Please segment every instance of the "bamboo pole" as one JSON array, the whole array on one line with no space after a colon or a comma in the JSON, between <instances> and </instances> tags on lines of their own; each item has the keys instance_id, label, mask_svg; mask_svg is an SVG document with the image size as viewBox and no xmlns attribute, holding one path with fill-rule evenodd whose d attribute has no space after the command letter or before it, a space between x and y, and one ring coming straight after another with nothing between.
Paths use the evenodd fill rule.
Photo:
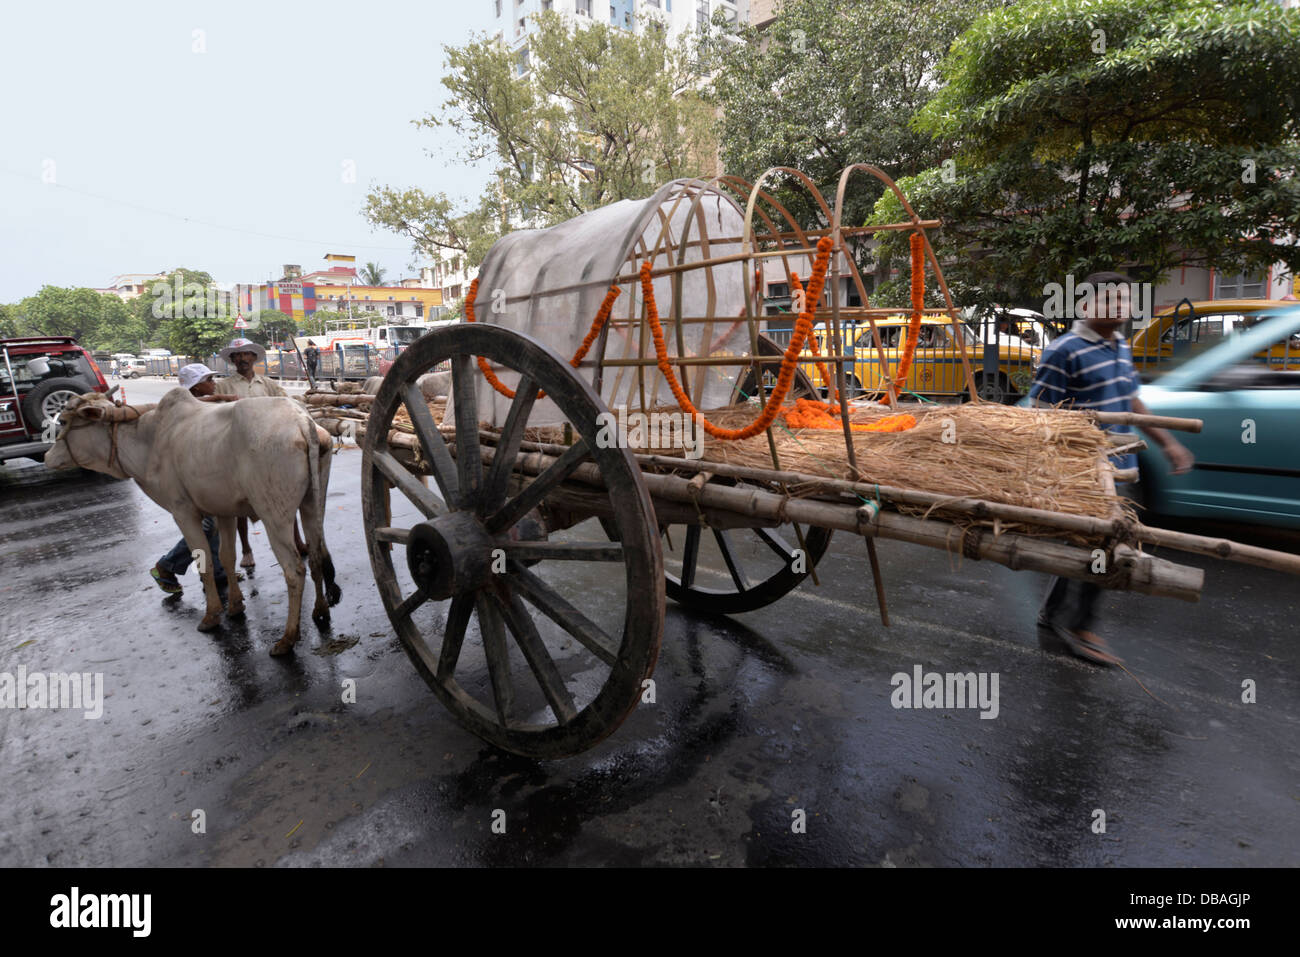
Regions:
<instances>
[{"instance_id":1,"label":"bamboo pole","mask_svg":"<svg viewBox=\"0 0 1300 957\"><path fill-rule=\"evenodd\" d=\"M943 521L921 519L853 505L787 497L758 489L706 485L697 491L686 478L644 472L641 477L652 497L680 503L694 503L776 523L797 522L874 537L888 538L964 554L974 559L987 559L1017 570L1032 570L1088 581L1109 588L1198 601L1205 574L1200 569L1182 566L1129 549L1108 575L1102 576L1093 572L1093 550L1011 533L995 535L958 527ZM542 452L521 452L516 458L513 469L527 475L539 475L558 459ZM601 472L593 463L585 463L573 471L572 480L603 488ZM490 463L495 449L480 446L484 463Z\"/></svg>"},{"instance_id":2,"label":"bamboo pole","mask_svg":"<svg viewBox=\"0 0 1300 957\"><path fill-rule=\"evenodd\" d=\"M694 472L711 472L716 476L807 487L835 494L852 494L863 499L878 498L898 504L930 507L982 520L1000 519L1104 538L1133 536L1139 542L1300 575L1300 555L1213 538L1106 519L1068 514L971 498L957 498L928 492L834 479L787 470L757 469L704 460L694 460L649 454L634 456L640 465ZM415 435L392 431L389 444L417 452L421 451ZM552 444L523 441L520 448L536 453L560 455L567 447ZM480 431L483 440L495 442L495 433ZM787 509L787 517L777 522L802 521ZM647 480L661 477L642 472ZM789 506L812 500L791 500ZM358 428L358 441L365 432Z\"/></svg>"},{"instance_id":3,"label":"bamboo pole","mask_svg":"<svg viewBox=\"0 0 1300 957\"><path fill-rule=\"evenodd\" d=\"M1203 420L1196 419L1118 412L1091 412L1081 410L1097 423L1111 425L1129 425L1144 428L1158 428L1199 433L1203 427Z\"/></svg>"}]
</instances>

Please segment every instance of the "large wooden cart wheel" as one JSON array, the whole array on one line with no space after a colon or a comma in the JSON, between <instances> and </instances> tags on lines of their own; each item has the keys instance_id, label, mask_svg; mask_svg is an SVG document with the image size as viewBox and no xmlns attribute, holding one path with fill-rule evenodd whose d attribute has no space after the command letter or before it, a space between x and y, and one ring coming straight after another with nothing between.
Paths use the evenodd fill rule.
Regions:
<instances>
[{"instance_id":1,"label":"large wooden cart wheel","mask_svg":"<svg viewBox=\"0 0 1300 957\"><path fill-rule=\"evenodd\" d=\"M832 533L830 529L816 527L802 528L802 546L795 531L784 528L717 529L691 525L665 527L664 533L672 549L666 556L668 568L665 578L667 596L688 609L702 613L735 614L757 610L773 603L794 589L809 575L828 547Z\"/></svg>"},{"instance_id":2,"label":"large wooden cart wheel","mask_svg":"<svg viewBox=\"0 0 1300 957\"><path fill-rule=\"evenodd\" d=\"M805 398L818 400L822 398L807 370L809 367L802 364L796 367L793 383L786 401L790 403L799 398ZM757 338L759 346L758 354L767 357L778 357L784 355L786 349L765 334L759 334ZM741 399L757 396L757 387L754 373L751 368L739 382L737 397ZM765 388L764 396L770 393L776 382L776 366L764 364L762 368Z\"/></svg>"},{"instance_id":3,"label":"large wooden cart wheel","mask_svg":"<svg viewBox=\"0 0 1300 957\"><path fill-rule=\"evenodd\" d=\"M381 600L405 650L439 699L468 730L505 750L530 757L553 758L577 754L609 735L632 712L657 659L664 616L663 559L654 510L634 460L625 449L599 447L597 417L607 406L567 363L530 337L493 325L467 324L438 329L420 338L396 360L374 401L365 436L361 487L367 543ZM569 451L544 461L536 476L512 469L540 387L571 424L574 435ZM475 357L485 357L501 380L517 388L497 444L481 441L475 391L481 380ZM422 372L450 360L455 436L445 441L415 381ZM404 450L389 443L396 412L405 406L435 485L427 488L403 463ZM571 496L560 508L561 484L587 462L597 467L605 487L588 486L582 515L573 513ZM583 525L567 528L577 518L604 513L617 531L617 540L609 543L598 531L583 538ZM406 497L393 496L390 520L388 488ZM440 615L432 603L449 602Z\"/></svg>"},{"instance_id":4,"label":"large wooden cart wheel","mask_svg":"<svg viewBox=\"0 0 1300 957\"><path fill-rule=\"evenodd\" d=\"M669 550L665 556L670 569L665 576L667 596L690 610L705 613L734 614L753 611L773 603L798 586L826 552L832 533L826 528L792 529L709 529L693 524L662 526ZM797 368L789 398L821 398L803 366ZM785 350L768 336L759 335L759 355L781 356ZM742 381L739 392L747 397L757 392L752 371Z\"/></svg>"}]
</instances>

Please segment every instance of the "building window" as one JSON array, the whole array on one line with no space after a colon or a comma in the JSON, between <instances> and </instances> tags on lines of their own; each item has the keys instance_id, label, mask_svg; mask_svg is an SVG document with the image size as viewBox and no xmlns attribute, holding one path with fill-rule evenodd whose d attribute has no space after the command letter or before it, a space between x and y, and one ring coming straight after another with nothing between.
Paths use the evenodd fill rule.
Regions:
<instances>
[{"instance_id":1,"label":"building window","mask_svg":"<svg viewBox=\"0 0 1300 957\"><path fill-rule=\"evenodd\" d=\"M709 24L709 0L697 0L697 29L701 32L706 32Z\"/></svg>"},{"instance_id":2,"label":"building window","mask_svg":"<svg viewBox=\"0 0 1300 957\"><path fill-rule=\"evenodd\" d=\"M550 12L553 8L553 0L542 0L541 9L545 12Z\"/></svg>"},{"instance_id":3,"label":"building window","mask_svg":"<svg viewBox=\"0 0 1300 957\"><path fill-rule=\"evenodd\" d=\"M529 49L525 48L520 50L517 56L517 60L516 69L517 75L522 76L528 73L530 66Z\"/></svg>"},{"instance_id":4,"label":"building window","mask_svg":"<svg viewBox=\"0 0 1300 957\"><path fill-rule=\"evenodd\" d=\"M576 14L589 17L591 16L591 0L576 0Z\"/></svg>"},{"instance_id":5,"label":"building window","mask_svg":"<svg viewBox=\"0 0 1300 957\"><path fill-rule=\"evenodd\" d=\"M785 298L790 296L790 286L786 283L774 283L768 284L768 298Z\"/></svg>"},{"instance_id":6,"label":"building window","mask_svg":"<svg viewBox=\"0 0 1300 957\"><path fill-rule=\"evenodd\" d=\"M387 306L387 315L391 317L396 314L395 307L393 306Z\"/></svg>"},{"instance_id":7,"label":"building window","mask_svg":"<svg viewBox=\"0 0 1300 957\"><path fill-rule=\"evenodd\" d=\"M1254 275L1242 273L1216 276L1215 289L1215 299L1266 298L1267 274L1262 272Z\"/></svg>"},{"instance_id":8,"label":"building window","mask_svg":"<svg viewBox=\"0 0 1300 957\"><path fill-rule=\"evenodd\" d=\"M500 19L502 12L502 0L495 0L495 16Z\"/></svg>"},{"instance_id":9,"label":"building window","mask_svg":"<svg viewBox=\"0 0 1300 957\"><path fill-rule=\"evenodd\" d=\"M448 294L448 298L453 299L460 299L462 294L460 285L450 287Z\"/></svg>"}]
</instances>

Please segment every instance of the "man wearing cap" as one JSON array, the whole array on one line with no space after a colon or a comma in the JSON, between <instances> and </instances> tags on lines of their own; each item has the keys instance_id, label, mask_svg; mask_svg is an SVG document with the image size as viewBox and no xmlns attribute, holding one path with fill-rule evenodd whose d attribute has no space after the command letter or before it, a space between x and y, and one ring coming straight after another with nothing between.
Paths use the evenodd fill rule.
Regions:
<instances>
[{"instance_id":1,"label":"man wearing cap","mask_svg":"<svg viewBox=\"0 0 1300 957\"><path fill-rule=\"evenodd\" d=\"M219 354L222 359L234 365L235 372L216 381L216 393L220 395L230 395L240 398L267 396L288 396L284 389L268 378L255 373L255 364L265 358L265 350L255 342L237 337Z\"/></svg>"},{"instance_id":2,"label":"man wearing cap","mask_svg":"<svg viewBox=\"0 0 1300 957\"><path fill-rule=\"evenodd\" d=\"M287 397L285 390L278 384L266 377L255 373L255 364L265 358L265 350L255 342L242 338L236 338L219 353L220 357L235 366L235 372L217 380L215 386L216 396L234 398L267 397ZM251 571L256 565L248 535L248 519L242 517L237 520L237 530L241 545L241 567ZM295 540L300 554L306 555L306 547L303 543L295 520L294 530Z\"/></svg>"},{"instance_id":3,"label":"man wearing cap","mask_svg":"<svg viewBox=\"0 0 1300 957\"><path fill-rule=\"evenodd\" d=\"M150 571L151 576L163 591L169 594L179 594L183 590L177 578L187 571L193 559L192 552L183 537ZM233 401L236 397L231 395L221 396L214 394L215 385L212 378L219 375L200 362L183 366L178 373L179 384L201 401ZM227 582L227 575L219 560L219 538L214 519L204 515L202 523L203 532L207 538L212 558L215 582L219 589L225 589Z\"/></svg>"}]
</instances>

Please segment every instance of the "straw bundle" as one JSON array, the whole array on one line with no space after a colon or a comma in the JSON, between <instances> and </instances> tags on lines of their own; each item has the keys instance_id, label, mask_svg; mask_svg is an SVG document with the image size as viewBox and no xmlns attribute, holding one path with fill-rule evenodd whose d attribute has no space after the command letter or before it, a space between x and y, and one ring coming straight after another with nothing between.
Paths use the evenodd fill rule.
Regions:
<instances>
[{"instance_id":1,"label":"straw bundle","mask_svg":"<svg viewBox=\"0 0 1300 957\"><path fill-rule=\"evenodd\" d=\"M703 442L703 459L761 470L778 467L782 470L927 492L946 497L975 499L1094 518L1135 517L1131 503L1104 485L1097 464L1110 448L1106 435L1083 414L1027 409L984 403L960 405L915 405L893 409L866 402L850 406L853 423L868 423L901 410L916 416L916 427L900 433L852 433L860 475L851 474L842 430L790 429L778 423L773 432L779 466L774 465L766 436L739 441L718 441L700 433L681 434L684 418L672 416L676 407L660 408L659 430L638 435L634 428L624 435L633 451L681 458L697 442ZM941 516L958 524L993 524L940 506L911 506L894 503L890 507L909 514ZM743 405L707 412L710 421L732 429L753 418L753 407ZM525 441L560 445L569 439L559 427L527 428ZM781 491L795 498L837 498L816 487L786 485ZM1060 530L1003 521L998 527L1060 537ZM400 407L394 418L394 431L413 433L406 410ZM445 399L428 403L435 422L442 422Z\"/></svg>"}]
</instances>

